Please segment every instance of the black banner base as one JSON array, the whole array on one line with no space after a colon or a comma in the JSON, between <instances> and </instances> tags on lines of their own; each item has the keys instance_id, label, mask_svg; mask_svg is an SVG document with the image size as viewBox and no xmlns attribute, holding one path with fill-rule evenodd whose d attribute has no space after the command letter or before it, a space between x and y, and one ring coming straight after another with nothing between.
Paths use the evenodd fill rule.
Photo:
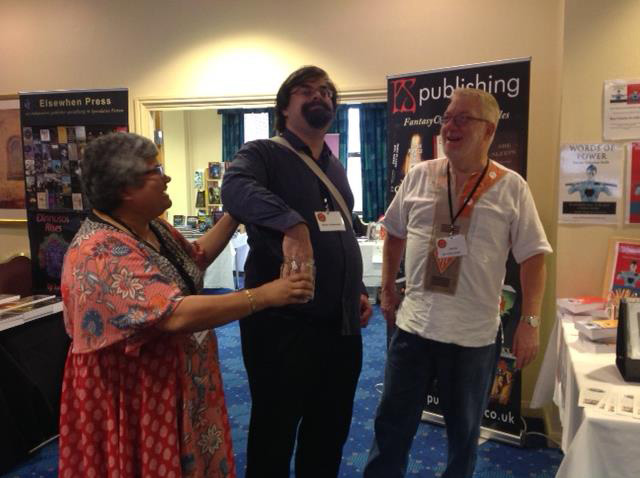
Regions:
<instances>
[{"instance_id":1,"label":"black banner base","mask_svg":"<svg viewBox=\"0 0 640 478\"><path fill-rule=\"evenodd\" d=\"M523 433L521 432L517 435L486 427L481 426L480 437L500 442L519 447L523 447ZM443 416L439 414L434 413L423 410L422 415L422 421L423 421L443 426L445 425Z\"/></svg>"}]
</instances>

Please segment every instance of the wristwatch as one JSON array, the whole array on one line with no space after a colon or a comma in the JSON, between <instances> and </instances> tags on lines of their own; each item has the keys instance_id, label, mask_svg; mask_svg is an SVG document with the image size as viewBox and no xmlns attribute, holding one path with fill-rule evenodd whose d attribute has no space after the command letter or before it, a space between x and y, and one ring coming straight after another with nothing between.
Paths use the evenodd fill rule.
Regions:
<instances>
[{"instance_id":1,"label":"wristwatch","mask_svg":"<svg viewBox=\"0 0 640 478\"><path fill-rule=\"evenodd\" d=\"M522 316L521 316L520 320L525 322L534 328L538 328L540 324L540 317L536 315L524 315Z\"/></svg>"}]
</instances>

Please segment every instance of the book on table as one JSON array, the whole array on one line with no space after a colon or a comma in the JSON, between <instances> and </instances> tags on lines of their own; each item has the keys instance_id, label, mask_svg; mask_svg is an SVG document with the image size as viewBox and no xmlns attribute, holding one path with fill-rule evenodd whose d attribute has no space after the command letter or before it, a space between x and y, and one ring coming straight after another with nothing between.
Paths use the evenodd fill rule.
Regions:
<instances>
[{"instance_id":1,"label":"book on table","mask_svg":"<svg viewBox=\"0 0 640 478\"><path fill-rule=\"evenodd\" d=\"M605 310L607 306L607 302L604 298L596 296L577 296L579 297L563 298L557 299L557 305L572 314L579 314L592 315L586 313L594 311Z\"/></svg>"},{"instance_id":2,"label":"book on table","mask_svg":"<svg viewBox=\"0 0 640 478\"><path fill-rule=\"evenodd\" d=\"M10 302L0 303L0 312L2 311L14 309L20 307L24 305L33 304L52 299L60 300L61 299L54 295L37 295L27 296Z\"/></svg>"},{"instance_id":3,"label":"book on table","mask_svg":"<svg viewBox=\"0 0 640 478\"><path fill-rule=\"evenodd\" d=\"M10 294L0 294L0 304L2 304L16 301L16 300L20 299L20 295Z\"/></svg>"},{"instance_id":4,"label":"book on table","mask_svg":"<svg viewBox=\"0 0 640 478\"><path fill-rule=\"evenodd\" d=\"M0 331L14 326L19 324L23 324L36 319L59 312L63 310L63 304L60 298L55 296L50 296L49 298L32 301L23 304L19 306L4 310L0 310Z\"/></svg>"},{"instance_id":5,"label":"book on table","mask_svg":"<svg viewBox=\"0 0 640 478\"><path fill-rule=\"evenodd\" d=\"M22 323L22 314L13 310L6 310L4 311L0 311L0 331L2 331Z\"/></svg>"},{"instance_id":6,"label":"book on table","mask_svg":"<svg viewBox=\"0 0 640 478\"><path fill-rule=\"evenodd\" d=\"M23 322L35 319L47 315L62 311L63 304L60 298L54 296L53 298L37 302L25 304L11 311L21 313L23 318Z\"/></svg>"},{"instance_id":7,"label":"book on table","mask_svg":"<svg viewBox=\"0 0 640 478\"><path fill-rule=\"evenodd\" d=\"M574 324L579 333L583 336L594 341L605 341L615 339L617 334L618 320L616 319L596 319L576 322Z\"/></svg>"}]
</instances>

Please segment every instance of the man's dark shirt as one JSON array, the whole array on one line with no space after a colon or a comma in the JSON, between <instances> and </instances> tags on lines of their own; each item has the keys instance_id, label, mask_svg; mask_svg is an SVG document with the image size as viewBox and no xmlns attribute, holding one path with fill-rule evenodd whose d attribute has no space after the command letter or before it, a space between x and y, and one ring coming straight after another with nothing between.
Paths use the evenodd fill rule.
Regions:
<instances>
[{"instance_id":1,"label":"man's dark shirt","mask_svg":"<svg viewBox=\"0 0 640 478\"><path fill-rule=\"evenodd\" d=\"M308 226L316 264L316 284L314 300L308 303L283 307L278 310L279 314L333 322L346 334L359 334L359 298L362 291L362 263L359 248L352 229L347 226L345 232L320 232L314 215L314 211L341 210L322 183L297 154L270 140L257 140L245 144L238 152L229 168L225 171L221 191L223 204L228 212L246 226L250 251L245 266L246 287L255 287L278 277L283 260L282 245L284 231L303 221ZM317 163L342 195L349 209L353 210L353 198L344 169L325 143ZM293 133L287 130L282 134L294 148L312 156L310 149Z\"/></svg>"}]
</instances>

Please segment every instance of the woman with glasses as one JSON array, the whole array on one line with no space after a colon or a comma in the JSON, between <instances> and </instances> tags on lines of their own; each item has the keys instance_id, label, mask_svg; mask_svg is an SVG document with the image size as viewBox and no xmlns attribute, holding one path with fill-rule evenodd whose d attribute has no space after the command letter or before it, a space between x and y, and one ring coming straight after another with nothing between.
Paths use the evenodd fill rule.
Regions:
<instances>
[{"instance_id":1,"label":"woman with glasses","mask_svg":"<svg viewBox=\"0 0 640 478\"><path fill-rule=\"evenodd\" d=\"M166 191L169 180L156 160L158 151L150 140L131 133L113 133L91 141L81 163L83 187L93 209L74 238L66 254L61 281L65 327L72 340L65 368L61 400L59 477L128 477L151 476L198 477L235 477L230 430L223 394L215 335L211 329L265 308L307 301L312 291L310 277L300 274L255 288L219 296L200 296L204 270L224 248L238 223L228 214L195 243L189 243L172 226L158 218L172 203Z\"/></svg>"}]
</instances>

